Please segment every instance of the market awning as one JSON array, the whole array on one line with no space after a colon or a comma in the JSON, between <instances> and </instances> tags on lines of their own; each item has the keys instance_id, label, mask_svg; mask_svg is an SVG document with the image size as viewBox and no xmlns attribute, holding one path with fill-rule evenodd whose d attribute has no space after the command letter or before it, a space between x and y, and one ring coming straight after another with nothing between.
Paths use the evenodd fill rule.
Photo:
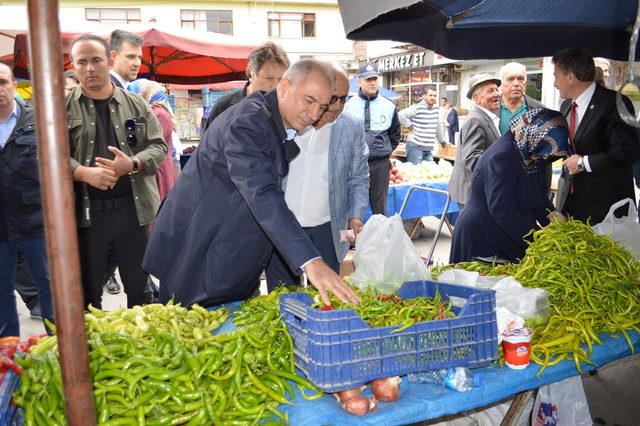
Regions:
<instances>
[{"instance_id":1,"label":"market awning","mask_svg":"<svg viewBox=\"0 0 640 426\"><path fill-rule=\"evenodd\" d=\"M246 78L247 57L255 45L240 42L232 36L204 31L183 28L177 29L161 29L156 26L142 25L121 25L116 28L136 33L143 38L143 64L140 71L140 76L150 78L160 82L183 84L210 84ZM27 32L23 32L16 35L14 50L15 73L17 77L28 78L29 68ZM62 30L61 34L65 68L70 68L69 45L74 38L83 32ZM97 23L94 33L107 40L113 28Z\"/></svg>"}]
</instances>

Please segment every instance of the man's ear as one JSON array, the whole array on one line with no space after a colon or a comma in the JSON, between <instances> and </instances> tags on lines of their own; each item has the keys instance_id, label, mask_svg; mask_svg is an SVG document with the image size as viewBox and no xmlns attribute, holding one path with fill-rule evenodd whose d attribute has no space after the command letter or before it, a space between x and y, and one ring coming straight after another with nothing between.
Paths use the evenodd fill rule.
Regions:
<instances>
[{"instance_id":1,"label":"man's ear","mask_svg":"<svg viewBox=\"0 0 640 426\"><path fill-rule=\"evenodd\" d=\"M114 66L115 60L117 56L117 52L115 50L111 50L109 56L109 66L112 67Z\"/></svg>"},{"instance_id":2,"label":"man's ear","mask_svg":"<svg viewBox=\"0 0 640 426\"><path fill-rule=\"evenodd\" d=\"M291 88L291 84L290 80L286 78L282 78L278 84L277 87L278 98L284 98L288 92Z\"/></svg>"}]
</instances>

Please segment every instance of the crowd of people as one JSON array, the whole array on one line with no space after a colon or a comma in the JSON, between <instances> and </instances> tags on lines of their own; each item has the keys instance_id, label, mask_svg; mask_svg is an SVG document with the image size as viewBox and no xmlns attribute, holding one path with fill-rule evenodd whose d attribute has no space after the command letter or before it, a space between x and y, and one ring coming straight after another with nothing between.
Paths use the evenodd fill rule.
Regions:
<instances>
[{"instance_id":1,"label":"crowd of people","mask_svg":"<svg viewBox=\"0 0 640 426\"><path fill-rule=\"evenodd\" d=\"M526 67L513 61L502 66L498 77L483 72L472 77L466 95L475 105L460 128L456 108L434 90L427 90L419 102L399 111L393 102L379 94L377 66L365 62L358 69L359 92L349 98L349 74L339 63L302 59L291 64L284 49L270 41L255 48L248 58L247 85L217 100L208 117L200 144L178 178L175 166L175 121L163 85L139 78L143 41L138 35L116 29L109 42L90 34L80 35L70 43L71 70L64 73L65 95L84 303L101 309L103 291L120 292L115 273L117 267L129 307L156 301L209 306L250 298L259 291L261 273L265 273L269 291L281 284L298 284L304 272L328 305L330 292L345 302L358 303L358 297L339 275L341 261L361 231L366 208L386 216L390 157L401 140L401 126L408 128L407 161L432 161L437 144L457 143L457 154L448 190L462 211L454 232L450 262L466 261L478 256L497 256L513 262L523 256L528 231L569 216L598 223L614 202L633 195L632 164L640 154L637 132L622 121L616 111L614 92L597 84L593 57L583 49L565 49L553 57L556 85L565 101L557 113L526 95ZM16 82L10 66L0 66L0 336L20 335L14 292L16 288L28 304L39 303L40 317L54 322L44 235L33 109L15 99ZM552 160L564 158L566 194L558 193L555 205L549 199Z\"/></svg>"}]
</instances>

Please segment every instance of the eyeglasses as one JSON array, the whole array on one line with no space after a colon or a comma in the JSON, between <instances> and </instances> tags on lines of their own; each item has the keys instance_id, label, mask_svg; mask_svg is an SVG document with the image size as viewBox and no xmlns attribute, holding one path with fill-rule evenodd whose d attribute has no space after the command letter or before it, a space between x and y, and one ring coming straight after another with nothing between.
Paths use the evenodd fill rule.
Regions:
<instances>
[{"instance_id":1,"label":"eyeglasses","mask_svg":"<svg viewBox=\"0 0 640 426\"><path fill-rule=\"evenodd\" d=\"M349 95L347 94L348 95L340 96L332 96L331 101L330 99L330 104L333 104L339 101L343 103L345 103Z\"/></svg>"}]
</instances>

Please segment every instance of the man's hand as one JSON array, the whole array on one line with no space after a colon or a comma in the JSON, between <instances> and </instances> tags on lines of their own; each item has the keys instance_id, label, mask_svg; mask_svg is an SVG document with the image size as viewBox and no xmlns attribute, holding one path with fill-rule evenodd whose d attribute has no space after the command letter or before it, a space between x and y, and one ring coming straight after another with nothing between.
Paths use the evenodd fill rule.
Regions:
<instances>
[{"instance_id":1,"label":"man's hand","mask_svg":"<svg viewBox=\"0 0 640 426\"><path fill-rule=\"evenodd\" d=\"M346 237L349 242L354 244L356 240L359 233L361 232L363 225L361 220L357 218L351 218L348 222L348 228L353 230L354 232L354 238Z\"/></svg>"},{"instance_id":2,"label":"man's hand","mask_svg":"<svg viewBox=\"0 0 640 426\"><path fill-rule=\"evenodd\" d=\"M115 156L114 160L110 160L100 157L96 157L95 162L97 167L111 170L119 177L127 174L133 170L133 164L131 158L124 153L116 147L109 146L108 148Z\"/></svg>"},{"instance_id":3,"label":"man's hand","mask_svg":"<svg viewBox=\"0 0 640 426\"><path fill-rule=\"evenodd\" d=\"M579 173L580 172L578 164L578 162L581 157L581 156L577 154L574 154L570 156L570 157L563 161L563 165L567 167L568 170L570 175L574 175Z\"/></svg>"},{"instance_id":4,"label":"man's hand","mask_svg":"<svg viewBox=\"0 0 640 426\"><path fill-rule=\"evenodd\" d=\"M311 283L319 290L321 299L325 305L331 305L327 291L330 291L344 303L358 304L361 300L350 287L332 270L327 266L325 262L320 259L314 259L305 266L305 271Z\"/></svg>"},{"instance_id":5,"label":"man's hand","mask_svg":"<svg viewBox=\"0 0 640 426\"><path fill-rule=\"evenodd\" d=\"M111 170L99 167L91 167L79 166L74 173L74 180L84 182L95 188L102 190L113 188L117 182L118 176Z\"/></svg>"},{"instance_id":6,"label":"man's hand","mask_svg":"<svg viewBox=\"0 0 640 426\"><path fill-rule=\"evenodd\" d=\"M551 224L552 222L557 221L561 223L566 223L567 219L566 218L561 212L555 210L546 215Z\"/></svg>"}]
</instances>

